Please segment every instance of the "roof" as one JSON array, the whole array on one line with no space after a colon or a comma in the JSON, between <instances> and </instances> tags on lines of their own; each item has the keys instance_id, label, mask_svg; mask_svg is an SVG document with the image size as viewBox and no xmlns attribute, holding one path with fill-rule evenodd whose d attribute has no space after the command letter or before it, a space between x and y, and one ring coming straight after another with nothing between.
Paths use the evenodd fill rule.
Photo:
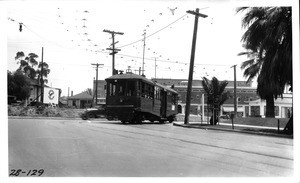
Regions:
<instances>
[{"instance_id":1,"label":"roof","mask_svg":"<svg viewBox=\"0 0 300 183\"><path fill-rule=\"evenodd\" d=\"M170 85L168 86L175 85L176 87L180 86L184 86L187 87L188 83L188 79L174 79L168 78L170 79L158 78L154 78L156 79L151 79L156 81L161 84L164 85ZM247 88L252 87L252 82L242 81L236 81L237 87L243 87ZM202 80L194 79L192 82L192 86L202 86ZM228 83L227 87L233 87L234 85L234 81L230 81L226 80ZM224 80L219 80L220 82Z\"/></svg>"},{"instance_id":2,"label":"roof","mask_svg":"<svg viewBox=\"0 0 300 183\"><path fill-rule=\"evenodd\" d=\"M152 80L148 79L145 77L144 76L131 73L127 73L125 74L120 74L114 75L110 77L105 79L106 80L121 79L140 79L149 83L155 84L154 83Z\"/></svg>"},{"instance_id":3,"label":"roof","mask_svg":"<svg viewBox=\"0 0 300 183\"><path fill-rule=\"evenodd\" d=\"M160 87L175 93L179 93L173 89L166 86L164 86L158 83L155 83L156 85Z\"/></svg>"},{"instance_id":4,"label":"roof","mask_svg":"<svg viewBox=\"0 0 300 183\"><path fill-rule=\"evenodd\" d=\"M68 97L68 101L70 99L77 99L88 100L92 100L93 98L93 96L84 91L85 92L80 93L70 97Z\"/></svg>"}]
</instances>

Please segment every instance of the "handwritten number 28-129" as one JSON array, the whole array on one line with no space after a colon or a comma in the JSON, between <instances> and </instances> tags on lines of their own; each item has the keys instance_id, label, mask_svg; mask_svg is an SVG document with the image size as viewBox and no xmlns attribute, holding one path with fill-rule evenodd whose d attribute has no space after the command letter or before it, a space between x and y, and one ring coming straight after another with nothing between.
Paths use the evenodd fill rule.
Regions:
<instances>
[{"instance_id":1,"label":"handwritten number 28-129","mask_svg":"<svg viewBox=\"0 0 300 183\"><path fill-rule=\"evenodd\" d=\"M12 169L10 173L10 176L24 176L22 175L29 176L41 176L44 172L44 170L43 169L37 170L35 169L27 171L23 171L22 169Z\"/></svg>"}]
</instances>

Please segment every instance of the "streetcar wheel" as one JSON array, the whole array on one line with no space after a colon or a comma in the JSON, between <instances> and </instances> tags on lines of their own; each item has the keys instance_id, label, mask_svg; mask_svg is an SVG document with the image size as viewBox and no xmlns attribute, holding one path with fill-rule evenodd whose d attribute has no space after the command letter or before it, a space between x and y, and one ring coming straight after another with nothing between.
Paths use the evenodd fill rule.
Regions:
<instances>
[{"instance_id":1,"label":"streetcar wheel","mask_svg":"<svg viewBox=\"0 0 300 183\"><path fill-rule=\"evenodd\" d=\"M142 124L142 121L141 116L138 115L136 119L136 123L138 124Z\"/></svg>"},{"instance_id":2,"label":"streetcar wheel","mask_svg":"<svg viewBox=\"0 0 300 183\"><path fill-rule=\"evenodd\" d=\"M163 120L159 120L159 123L162 124L165 122Z\"/></svg>"}]
</instances>

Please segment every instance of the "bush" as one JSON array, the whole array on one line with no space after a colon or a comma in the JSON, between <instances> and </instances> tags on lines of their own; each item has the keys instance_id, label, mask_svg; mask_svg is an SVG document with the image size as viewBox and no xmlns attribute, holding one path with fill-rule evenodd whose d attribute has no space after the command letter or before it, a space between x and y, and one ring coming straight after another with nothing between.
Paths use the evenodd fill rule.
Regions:
<instances>
[{"instance_id":1,"label":"bush","mask_svg":"<svg viewBox=\"0 0 300 183\"><path fill-rule=\"evenodd\" d=\"M80 117L81 115L84 111L84 109L80 109L64 108L57 108L38 106L40 107L32 106L25 107L23 106L16 106L8 105L8 116L37 116L52 117L56 117L75 118Z\"/></svg>"}]
</instances>

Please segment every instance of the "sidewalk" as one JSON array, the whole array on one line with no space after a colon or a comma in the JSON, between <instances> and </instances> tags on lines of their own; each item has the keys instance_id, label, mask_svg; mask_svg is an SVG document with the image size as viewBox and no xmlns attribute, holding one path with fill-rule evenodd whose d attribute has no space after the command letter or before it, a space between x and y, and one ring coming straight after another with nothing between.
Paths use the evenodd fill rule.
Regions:
<instances>
[{"instance_id":1,"label":"sidewalk","mask_svg":"<svg viewBox=\"0 0 300 183\"><path fill-rule=\"evenodd\" d=\"M287 135L283 133L283 128L280 128L280 129L279 133L276 127L256 126L251 125L235 124L232 128L232 124L226 123L219 123L216 125L211 125L206 122L188 122L190 123L185 125L183 121L176 121L178 122L173 122L173 125L188 128L194 128L208 130L216 130L223 131L240 133L244 133L256 135L263 135L277 137L289 138L293 138L293 135Z\"/></svg>"}]
</instances>

